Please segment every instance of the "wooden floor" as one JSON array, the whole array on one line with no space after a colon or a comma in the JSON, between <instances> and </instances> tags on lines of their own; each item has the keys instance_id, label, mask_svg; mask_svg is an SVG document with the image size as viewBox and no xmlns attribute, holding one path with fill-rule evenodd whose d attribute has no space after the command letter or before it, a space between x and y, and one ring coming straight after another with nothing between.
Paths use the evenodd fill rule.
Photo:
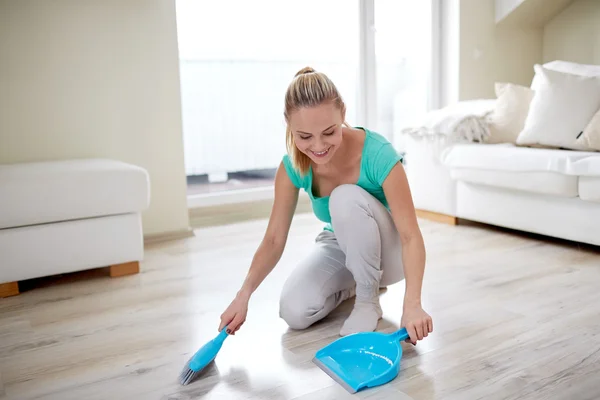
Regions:
<instances>
[{"instance_id":1,"label":"wooden floor","mask_svg":"<svg viewBox=\"0 0 600 400\"><path fill-rule=\"evenodd\" d=\"M284 258L253 298L247 322L237 335L227 339L216 361L201 379L186 387L179 386L177 376L192 353L216 334L220 315L238 289L267 222L261 221L198 230L193 238L150 246L138 275L112 279L103 275L81 274L60 279L67 282L41 281L18 297L0 299L0 399L86 399L158 399L286 399L309 400L340 399L548 399L591 400L600 398L600 251L572 244L482 227L474 224L453 226L420 220L429 255L424 288L424 305L434 318L434 333L415 347L402 343L405 350L399 376L390 384L351 396L310 361L316 350L337 338L340 327L352 304L348 301L328 319L303 332L289 331L277 314L278 294L285 277L310 247L321 225L309 215L296 218ZM381 294L384 317L378 329L391 332L400 321L403 287L401 283Z\"/></svg>"}]
</instances>

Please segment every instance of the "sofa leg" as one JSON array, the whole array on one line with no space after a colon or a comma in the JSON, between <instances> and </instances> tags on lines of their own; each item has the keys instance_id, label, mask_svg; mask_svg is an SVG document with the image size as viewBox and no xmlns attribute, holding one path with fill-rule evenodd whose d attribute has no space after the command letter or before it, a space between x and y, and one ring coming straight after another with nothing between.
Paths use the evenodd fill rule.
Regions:
<instances>
[{"instance_id":1,"label":"sofa leg","mask_svg":"<svg viewBox=\"0 0 600 400\"><path fill-rule=\"evenodd\" d=\"M131 262L120 264L110 266L110 277L118 277L122 276L135 274L139 273L139 261Z\"/></svg>"},{"instance_id":2,"label":"sofa leg","mask_svg":"<svg viewBox=\"0 0 600 400\"><path fill-rule=\"evenodd\" d=\"M451 225L458 225L458 219L457 217L439 213L424 210L420 210L416 210L417 217L434 221Z\"/></svg>"},{"instance_id":3,"label":"sofa leg","mask_svg":"<svg viewBox=\"0 0 600 400\"><path fill-rule=\"evenodd\" d=\"M19 289L18 282L9 282L5 283L1 283L0 286L0 298L2 298L19 295Z\"/></svg>"}]
</instances>

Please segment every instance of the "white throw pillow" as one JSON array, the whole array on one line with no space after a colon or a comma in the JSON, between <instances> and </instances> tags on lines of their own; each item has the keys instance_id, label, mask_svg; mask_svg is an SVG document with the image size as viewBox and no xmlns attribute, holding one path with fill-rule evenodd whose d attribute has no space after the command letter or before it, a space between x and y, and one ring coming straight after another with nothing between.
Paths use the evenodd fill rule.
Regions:
<instances>
[{"instance_id":1,"label":"white throw pillow","mask_svg":"<svg viewBox=\"0 0 600 400\"><path fill-rule=\"evenodd\" d=\"M493 111L489 116L487 120L490 132L490 135L486 142L491 144L504 143L510 143L515 144L517 138L524 127L532 98L533 100L534 91L527 87L511 83L496 82L495 86L495 90L497 97L496 105Z\"/></svg>"},{"instance_id":2,"label":"white throw pillow","mask_svg":"<svg viewBox=\"0 0 600 400\"><path fill-rule=\"evenodd\" d=\"M600 151L600 110L598 110L586 127L581 137L577 141L582 147L586 147L595 150Z\"/></svg>"},{"instance_id":3,"label":"white throw pillow","mask_svg":"<svg viewBox=\"0 0 600 400\"><path fill-rule=\"evenodd\" d=\"M560 60L556 60L542 64L542 67L549 70L578 75L591 77L594 76L600 76L600 65L584 64ZM535 91L539 86L544 77L540 77L536 72L532 81L531 89Z\"/></svg>"},{"instance_id":4,"label":"white throw pillow","mask_svg":"<svg viewBox=\"0 0 600 400\"><path fill-rule=\"evenodd\" d=\"M554 71L546 69L540 65L535 65L536 75L539 75L540 81L539 89L535 91L523 131L519 134L516 143L520 145L538 145L578 150L592 150L577 140L600 107L600 77L587 77Z\"/></svg>"}]
</instances>

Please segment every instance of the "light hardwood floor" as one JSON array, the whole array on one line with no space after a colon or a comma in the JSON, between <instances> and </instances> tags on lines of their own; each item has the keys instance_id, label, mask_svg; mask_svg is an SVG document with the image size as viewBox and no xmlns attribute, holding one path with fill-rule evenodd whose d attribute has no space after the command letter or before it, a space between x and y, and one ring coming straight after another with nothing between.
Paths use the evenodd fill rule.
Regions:
<instances>
[{"instance_id":1,"label":"light hardwood floor","mask_svg":"<svg viewBox=\"0 0 600 400\"><path fill-rule=\"evenodd\" d=\"M308 400L341 399L550 399L591 400L600 398L600 252L596 249L469 224L453 226L420 220L428 252L423 301L434 320L434 333L415 347L402 343L405 350L399 376L388 385L351 396L310 361L315 351L338 337L339 329L352 304L349 300L324 321L303 332L289 331L277 314L278 294L284 279L310 246L321 225L310 214L296 217L284 257L253 298L247 322L236 335L227 339L215 362L199 380L183 388L176 379L186 361L197 348L216 335L219 316L237 290L266 225L265 220L197 230L193 238L149 246L139 275L112 279L92 272L36 283L37 287L13 298L0 299L0 399L86 399L180 399L285 399ZM393 331L401 318L402 283L382 293L384 316L378 330Z\"/></svg>"}]
</instances>

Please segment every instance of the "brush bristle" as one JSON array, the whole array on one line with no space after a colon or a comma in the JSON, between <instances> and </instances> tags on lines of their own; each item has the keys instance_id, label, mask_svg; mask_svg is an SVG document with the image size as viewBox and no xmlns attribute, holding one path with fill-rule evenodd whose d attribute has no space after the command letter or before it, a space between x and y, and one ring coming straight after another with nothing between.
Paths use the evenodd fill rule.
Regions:
<instances>
[{"instance_id":1,"label":"brush bristle","mask_svg":"<svg viewBox=\"0 0 600 400\"><path fill-rule=\"evenodd\" d=\"M190 361L188 361L179 376L179 380L181 385L186 385L193 381L197 376L200 372L201 371L193 371L190 367Z\"/></svg>"}]
</instances>

